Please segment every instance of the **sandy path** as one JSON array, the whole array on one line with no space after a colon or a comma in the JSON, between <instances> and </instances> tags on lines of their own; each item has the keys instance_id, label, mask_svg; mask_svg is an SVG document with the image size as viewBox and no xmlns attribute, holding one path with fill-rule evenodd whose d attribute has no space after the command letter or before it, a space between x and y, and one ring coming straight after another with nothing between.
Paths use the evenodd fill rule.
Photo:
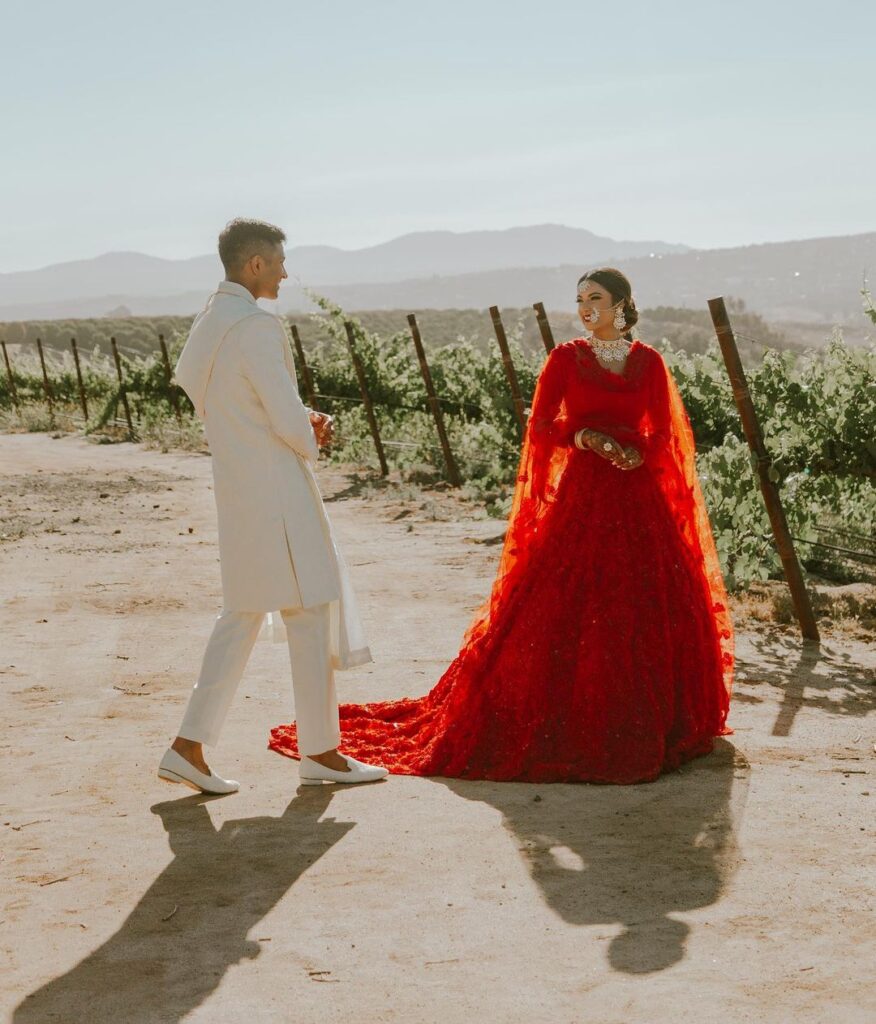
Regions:
<instances>
[{"instance_id":1,"label":"sandy path","mask_svg":"<svg viewBox=\"0 0 876 1024\"><path fill-rule=\"evenodd\" d=\"M209 458L39 435L6 435L0 439L0 690L2 713L2 991L3 1016L18 1022L300 1021L654 1024L661 1022L861 1022L874 1020L872 919L874 808L873 704L876 653L862 643L833 638L805 653L790 630L740 631L739 678L732 719L736 732L711 756L651 785L628 787L495 785L398 778L365 789L297 788L297 766L266 751L267 727L292 716L286 647L259 642L213 761L244 784L237 796L207 801L158 782L153 770L183 708L220 600ZM361 600L377 663L339 676L342 699L383 698L426 691L453 655L472 609L487 592L502 524L465 517L447 495L420 502L361 498L349 477L323 468L321 482Z\"/></svg>"}]
</instances>

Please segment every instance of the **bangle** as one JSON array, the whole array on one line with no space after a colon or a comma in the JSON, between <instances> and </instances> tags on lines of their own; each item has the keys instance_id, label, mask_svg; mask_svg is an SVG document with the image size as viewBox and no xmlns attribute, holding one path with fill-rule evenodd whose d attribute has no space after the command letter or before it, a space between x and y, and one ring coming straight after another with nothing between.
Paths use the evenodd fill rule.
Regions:
<instances>
[{"instance_id":1,"label":"bangle","mask_svg":"<svg viewBox=\"0 0 876 1024\"><path fill-rule=\"evenodd\" d=\"M574 445L581 450L589 450L589 445L584 442L590 438L588 437L594 433L590 428L580 428L574 435Z\"/></svg>"}]
</instances>

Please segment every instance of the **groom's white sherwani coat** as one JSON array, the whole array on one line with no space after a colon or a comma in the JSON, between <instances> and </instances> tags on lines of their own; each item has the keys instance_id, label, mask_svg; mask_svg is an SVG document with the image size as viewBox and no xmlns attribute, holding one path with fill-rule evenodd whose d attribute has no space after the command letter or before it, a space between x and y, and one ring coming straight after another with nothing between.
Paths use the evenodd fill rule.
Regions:
<instances>
[{"instance_id":1,"label":"groom's white sherwani coat","mask_svg":"<svg viewBox=\"0 0 876 1024\"><path fill-rule=\"evenodd\" d=\"M277 317L259 307L246 287L224 280L196 320L176 365L175 378L189 396L204 423L211 454L218 525L223 601L225 611L267 612L330 603L332 611L332 667L345 669L371 660L359 619L346 565L334 539L312 467L318 457L318 447L307 409L299 396L294 365L284 329Z\"/></svg>"}]
</instances>

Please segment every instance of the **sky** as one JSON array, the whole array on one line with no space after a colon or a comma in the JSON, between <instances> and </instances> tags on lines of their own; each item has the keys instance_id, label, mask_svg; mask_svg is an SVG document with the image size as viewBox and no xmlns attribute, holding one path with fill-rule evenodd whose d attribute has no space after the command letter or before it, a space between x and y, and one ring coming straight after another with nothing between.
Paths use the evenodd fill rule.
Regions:
<instances>
[{"instance_id":1,"label":"sky","mask_svg":"<svg viewBox=\"0 0 876 1024\"><path fill-rule=\"evenodd\" d=\"M213 251L219 229L233 216L261 217L284 226L291 244L324 244L357 249L415 231L497 229L527 224L560 223L619 239L656 239L707 248L876 231L876 5L857 0L718 3L711 0L576 2L339 0L233 3L222 0L153 0L149 3L0 0L0 139L0 273L126 250L179 259Z\"/></svg>"}]
</instances>

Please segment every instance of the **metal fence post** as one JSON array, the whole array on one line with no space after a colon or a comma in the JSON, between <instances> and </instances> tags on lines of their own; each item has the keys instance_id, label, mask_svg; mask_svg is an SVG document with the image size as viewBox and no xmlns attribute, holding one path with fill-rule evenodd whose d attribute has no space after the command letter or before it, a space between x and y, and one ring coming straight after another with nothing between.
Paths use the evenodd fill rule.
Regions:
<instances>
[{"instance_id":1,"label":"metal fence post","mask_svg":"<svg viewBox=\"0 0 876 1024\"><path fill-rule=\"evenodd\" d=\"M728 373L734 397L748 445L756 460L759 482L799 624L804 638L818 641L820 636L776 484L768 475L772 462L767 450L752 400L723 297L708 300L709 310Z\"/></svg>"},{"instance_id":2,"label":"metal fence post","mask_svg":"<svg viewBox=\"0 0 876 1024\"><path fill-rule=\"evenodd\" d=\"M10 392L14 406L20 417L21 415L21 410L18 399L11 362L9 357L5 340L1 340L0 345L2 349L9 382Z\"/></svg>"},{"instance_id":3,"label":"metal fence post","mask_svg":"<svg viewBox=\"0 0 876 1024\"><path fill-rule=\"evenodd\" d=\"M416 350L429 404L435 421L436 427L443 453L449 481L453 487L459 487L462 483L458 468L451 449L445 427L440 403L435 390L415 314L409 314L407 318Z\"/></svg>"},{"instance_id":4,"label":"metal fence post","mask_svg":"<svg viewBox=\"0 0 876 1024\"><path fill-rule=\"evenodd\" d=\"M364 368L355 346L354 325L346 320L344 324L352 360L357 377L362 398L380 464L382 476L388 475L389 470L379 431L378 424L368 389Z\"/></svg>"},{"instance_id":5,"label":"metal fence post","mask_svg":"<svg viewBox=\"0 0 876 1024\"><path fill-rule=\"evenodd\" d=\"M521 432L525 430L525 419L524 404L517 377L498 307L490 306L489 311L501 353L511 393L515 413Z\"/></svg>"},{"instance_id":6,"label":"metal fence post","mask_svg":"<svg viewBox=\"0 0 876 1024\"><path fill-rule=\"evenodd\" d=\"M41 339L37 337L36 343L41 364L44 388L50 417L54 418L54 408L53 397L45 360Z\"/></svg>"},{"instance_id":7,"label":"metal fence post","mask_svg":"<svg viewBox=\"0 0 876 1024\"><path fill-rule=\"evenodd\" d=\"M172 371L168 351L163 334L159 333L158 338L164 366L166 382L171 403L173 408L179 425L181 426L182 420L177 391L172 382Z\"/></svg>"},{"instance_id":8,"label":"metal fence post","mask_svg":"<svg viewBox=\"0 0 876 1024\"><path fill-rule=\"evenodd\" d=\"M532 305L536 315L537 323L545 349L549 354L555 347L555 343L550 325L542 302L538 302Z\"/></svg>"},{"instance_id":9,"label":"metal fence post","mask_svg":"<svg viewBox=\"0 0 876 1024\"><path fill-rule=\"evenodd\" d=\"M88 419L88 411L86 394L82 375L77 343L75 337L70 339L77 377L80 401L83 411L84 419L87 426Z\"/></svg>"},{"instance_id":10,"label":"metal fence post","mask_svg":"<svg viewBox=\"0 0 876 1024\"><path fill-rule=\"evenodd\" d=\"M303 380L308 401L311 409L319 411L313 379L308 364L307 364L303 347L297 326L293 324L290 328L296 354L298 358L302 373Z\"/></svg>"},{"instance_id":11,"label":"metal fence post","mask_svg":"<svg viewBox=\"0 0 876 1024\"><path fill-rule=\"evenodd\" d=\"M111 337L110 341L120 387L120 397L122 401L125 412L129 435L129 440L133 441L135 437L130 408L123 376L120 358L115 337Z\"/></svg>"}]
</instances>

